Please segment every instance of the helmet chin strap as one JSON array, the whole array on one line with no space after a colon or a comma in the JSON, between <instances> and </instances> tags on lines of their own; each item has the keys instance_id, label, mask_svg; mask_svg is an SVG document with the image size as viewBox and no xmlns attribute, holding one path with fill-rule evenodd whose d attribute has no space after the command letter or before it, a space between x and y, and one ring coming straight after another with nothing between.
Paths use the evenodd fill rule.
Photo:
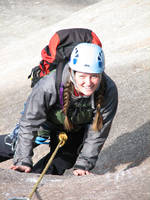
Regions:
<instances>
[{"instance_id":1,"label":"helmet chin strap","mask_svg":"<svg viewBox=\"0 0 150 200\"><path fill-rule=\"evenodd\" d=\"M75 79L75 71L71 70L70 73L70 79L71 81L74 85L76 89L78 89Z\"/></svg>"}]
</instances>

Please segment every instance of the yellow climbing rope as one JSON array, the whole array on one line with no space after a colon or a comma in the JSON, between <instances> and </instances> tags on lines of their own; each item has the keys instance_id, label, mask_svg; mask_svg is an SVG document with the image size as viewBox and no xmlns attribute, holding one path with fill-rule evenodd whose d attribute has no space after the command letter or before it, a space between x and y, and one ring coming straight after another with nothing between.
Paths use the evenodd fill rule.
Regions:
<instances>
[{"instance_id":1,"label":"yellow climbing rope","mask_svg":"<svg viewBox=\"0 0 150 200\"><path fill-rule=\"evenodd\" d=\"M42 172L38 180L34 186L31 193L30 192L29 199L31 199L38 186L44 175L48 169L54 158L56 154L59 149L60 148L64 145L68 138L66 134L67 133L62 132L60 133L58 139L59 137L59 142L55 150L51 156L48 162Z\"/></svg>"}]
</instances>

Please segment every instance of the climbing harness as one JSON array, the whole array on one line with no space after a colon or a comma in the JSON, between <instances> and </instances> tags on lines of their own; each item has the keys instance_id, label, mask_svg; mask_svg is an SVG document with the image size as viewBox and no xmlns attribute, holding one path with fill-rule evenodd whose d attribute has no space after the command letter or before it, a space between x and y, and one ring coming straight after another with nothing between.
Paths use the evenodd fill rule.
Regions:
<instances>
[{"instance_id":1,"label":"climbing harness","mask_svg":"<svg viewBox=\"0 0 150 200\"><path fill-rule=\"evenodd\" d=\"M60 148L64 145L68 138L66 134L67 133L61 132L58 137L59 138L59 142L55 149L55 150L49 159L39 178L35 184L30 194L29 193L29 197L19 197L8 199L11 200L31 200L33 195L37 188L40 182L47 171L54 158L56 154L59 149Z\"/></svg>"}]
</instances>

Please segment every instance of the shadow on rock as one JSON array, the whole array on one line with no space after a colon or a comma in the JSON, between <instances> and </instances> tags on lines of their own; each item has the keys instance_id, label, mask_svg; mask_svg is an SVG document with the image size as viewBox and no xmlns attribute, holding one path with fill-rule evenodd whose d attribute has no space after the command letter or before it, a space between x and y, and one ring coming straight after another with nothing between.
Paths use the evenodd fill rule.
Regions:
<instances>
[{"instance_id":1,"label":"shadow on rock","mask_svg":"<svg viewBox=\"0 0 150 200\"><path fill-rule=\"evenodd\" d=\"M118 137L113 144L109 146L101 152L95 168L93 172L97 174L104 174L107 172L114 172L116 171L116 167L122 164L127 164L127 167L123 170L127 170L130 168L138 166L147 158L150 156L150 121L149 121L140 127L136 130L130 133L126 133L121 136Z\"/></svg>"}]
</instances>

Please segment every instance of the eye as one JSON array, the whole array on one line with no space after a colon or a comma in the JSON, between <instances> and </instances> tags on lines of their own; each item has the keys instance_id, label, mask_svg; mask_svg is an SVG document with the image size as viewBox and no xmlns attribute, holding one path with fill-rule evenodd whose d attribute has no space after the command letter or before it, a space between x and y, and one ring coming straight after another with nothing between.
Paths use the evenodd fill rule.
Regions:
<instances>
[{"instance_id":1,"label":"eye","mask_svg":"<svg viewBox=\"0 0 150 200\"><path fill-rule=\"evenodd\" d=\"M85 76L84 75L80 75L80 78L85 78Z\"/></svg>"},{"instance_id":2,"label":"eye","mask_svg":"<svg viewBox=\"0 0 150 200\"><path fill-rule=\"evenodd\" d=\"M95 78L99 78L99 74L94 74L90 77Z\"/></svg>"},{"instance_id":3,"label":"eye","mask_svg":"<svg viewBox=\"0 0 150 200\"><path fill-rule=\"evenodd\" d=\"M94 78L98 76L96 75L92 75L93 78L94 76Z\"/></svg>"}]
</instances>

